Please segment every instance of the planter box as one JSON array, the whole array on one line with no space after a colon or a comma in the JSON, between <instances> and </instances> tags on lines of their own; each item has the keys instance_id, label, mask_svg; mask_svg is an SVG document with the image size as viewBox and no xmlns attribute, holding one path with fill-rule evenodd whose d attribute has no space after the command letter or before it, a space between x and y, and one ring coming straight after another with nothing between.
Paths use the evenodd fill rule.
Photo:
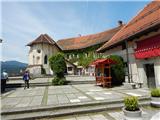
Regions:
<instances>
[{"instance_id":1,"label":"planter box","mask_svg":"<svg viewBox=\"0 0 160 120\"><path fill-rule=\"evenodd\" d=\"M142 110L141 109L136 111L127 111L124 106L122 109L123 113L124 111L125 120L135 120L133 119L138 120L142 120L142 116L141 118L142 114Z\"/></svg>"},{"instance_id":2,"label":"planter box","mask_svg":"<svg viewBox=\"0 0 160 120\"><path fill-rule=\"evenodd\" d=\"M151 97L151 106L160 108L160 97Z\"/></svg>"}]
</instances>

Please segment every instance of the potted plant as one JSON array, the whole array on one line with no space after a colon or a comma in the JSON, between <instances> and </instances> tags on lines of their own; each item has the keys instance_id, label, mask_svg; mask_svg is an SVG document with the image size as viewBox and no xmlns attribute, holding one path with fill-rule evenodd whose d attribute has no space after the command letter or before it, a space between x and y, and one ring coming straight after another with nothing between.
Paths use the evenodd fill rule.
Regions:
<instances>
[{"instance_id":1,"label":"potted plant","mask_svg":"<svg viewBox=\"0 0 160 120\"><path fill-rule=\"evenodd\" d=\"M160 88L154 88L156 89L152 89L151 92L151 106L158 107L160 107Z\"/></svg>"},{"instance_id":2,"label":"potted plant","mask_svg":"<svg viewBox=\"0 0 160 120\"><path fill-rule=\"evenodd\" d=\"M125 117L125 119L128 119L126 120L130 119L137 118L135 119L141 118L142 112L142 111L139 107L138 102L138 98L134 96L128 96L130 97L126 97L124 100L124 103L125 105L122 109L124 113Z\"/></svg>"}]
</instances>

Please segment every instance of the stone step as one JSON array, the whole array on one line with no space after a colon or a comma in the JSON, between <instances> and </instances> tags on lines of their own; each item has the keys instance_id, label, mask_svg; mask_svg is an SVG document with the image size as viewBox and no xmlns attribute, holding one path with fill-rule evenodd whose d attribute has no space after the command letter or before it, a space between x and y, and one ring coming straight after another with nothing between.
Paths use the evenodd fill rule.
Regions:
<instances>
[{"instance_id":1,"label":"stone step","mask_svg":"<svg viewBox=\"0 0 160 120\"><path fill-rule=\"evenodd\" d=\"M67 81L68 83L68 85L72 85L83 84L93 84L96 82L94 81ZM6 86L6 88L11 88L24 87L24 83L7 83ZM31 88L32 87L37 86L52 86L52 83L46 82L42 82L44 83L30 83Z\"/></svg>"},{"instance_id":2,"label":"stone step","mask_svg":"<svg viewBox=\"0 0 160 120\"><path fill-rule=\"evenodd\" d=\"M10 83L6 85L6 88L11 88L24 87L24 83L14 83L10 84ZM50 86L52 84L50 83L30 83L30 87L39 86Z\"/></svg>"},{"instance_id":3,"label":"stone step","mask_svg":"<svg viewBox=\"0 0 160 120\"><path fill-rule=\"evenodd\" d=\"M22 110L22 109L3 111L2 111L1 115L3 120L19 120L24 119L22 120L29 119L43 118L50 117L58 117L68 115L79 114L95 112L99 112L101 111L115 109L124 107L123 100L114 101L112 100L114 102L109 101L109 102L100 101L93 103L84 104L84 103L70 105L66 105L54 107L46 107L31 109L27 109L27 108ZM150 98L145 97L147 98L142 98L138 101L140 101L140 105L149 105L150 103Z\"/></svg>"},{"instance_id":4,"label":"stone step","mask_svg":"<svg viewBox=\"0 0 160 120\"><path fill-rule=\"evenodd\" d=\"M68 81L69 83L67 84L71 85L84 84L94 84L96 82L94 81Z\"/></svg>"}]
</instances>

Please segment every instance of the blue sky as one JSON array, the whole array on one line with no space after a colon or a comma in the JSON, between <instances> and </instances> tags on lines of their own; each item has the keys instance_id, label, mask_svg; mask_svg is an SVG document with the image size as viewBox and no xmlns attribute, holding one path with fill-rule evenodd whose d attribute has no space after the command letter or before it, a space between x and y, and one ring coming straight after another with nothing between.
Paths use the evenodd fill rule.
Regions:
<instances>
[{"instance_id":1,"label":"blue sky","mask_svg":"<svg viewBox=\"0 0 160 120\"><path fill-rule=\"evenodd\" d=\"M41 34L46 33L52 37L56 41L60 39L74 37L78 36L78 34L85 35L103 31L117 26L117 20L121 20L126 23L138 13L149 1L139 1L141 2L136 1L132 2L126 1L113 1L115 2L107 1L100 2L96 1L88 2L87 1L71 2L63 2L65 1L57 2L53 1L49 1L33 2L34 1L27 2L23 1L19 2L10 2L12 1L6 2L1 2L1 21L2 26L1 37L3 39L2 56L2 60L17 60L23 62L28 62L28 55L29 47L24 46L33 40Z\"/></svg>"}]
</instances>

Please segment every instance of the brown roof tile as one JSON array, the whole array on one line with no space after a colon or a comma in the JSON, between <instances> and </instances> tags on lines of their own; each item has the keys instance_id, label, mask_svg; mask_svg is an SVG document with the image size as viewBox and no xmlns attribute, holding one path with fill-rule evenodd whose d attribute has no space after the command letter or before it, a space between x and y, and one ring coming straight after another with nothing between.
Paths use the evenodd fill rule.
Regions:
<instances>
[{"instance_id":1,"label":"brown roof tile","mask_svg":"<svg viewBox=\"0 0 160 120\"><path fill-rule=\"evenodd\" d=\"M61 50L61 49L57 44L49 35L45 34L42 34L33 41L27 44L27 46L31 46L35 44L42 43L46 44L55 45Z\"/></svg>"},{"instance_id":2,"label":"brown roof tile","mask_svg":"<svg viewBox=\"0 0 160 120\"><path fill-rule=\"evenodd\" d=\"M121 29L123 25L118 27L117 27L113 29L108 30L100 33L94 34L83 36L72 38L64 39L57 41L57 43L61 48L63 50L73 50L86 48L91 46L103 43L107 41L116 33Z\"/></svg>"},{"instance_id":3,"label":"brown roof tile","mask_svg":"<svg viewBox=\"0 0 160 120\"><path fill-rule=\"evenodd\" d=\"M107 42L100 48L96 51L100 52L110 47L111 46L116 44L134 35L143 31L156 25L160 24L160 1L153 1L150 3L141 11L129 22Z\"/></svg>"}]
</instances>

